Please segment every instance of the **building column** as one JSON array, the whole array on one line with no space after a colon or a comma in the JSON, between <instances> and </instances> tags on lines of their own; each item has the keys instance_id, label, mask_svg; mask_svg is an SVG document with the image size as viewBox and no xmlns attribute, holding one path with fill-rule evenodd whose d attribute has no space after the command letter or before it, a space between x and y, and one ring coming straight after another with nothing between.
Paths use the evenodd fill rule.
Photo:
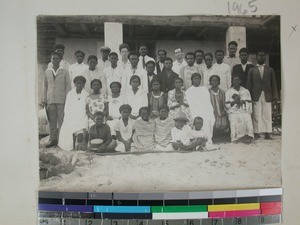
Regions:
<instances>
[{"instance_id":1,"label":"building column","mask_svg":"<svg viewBox=\"0 0 300 225\"><path fill-rule=\"evenodd\" d=\"M238 56L239 49L246 47L246 28L241 26L229 26L226 33L226 55L228 55L228 43L231 41L236 41L238 44L237 54L236 55Z\"/></svg>"},{"instance_id":2,"label":"building column","mask_svg":"<svg viewBox=\"0 0 300 225\"><path fill-rule=\"evenodd\" d=\"M104 25L104 45L110 47L112 52L119 52L119 46L122 42L123 44L123 25L122 23L112 22L105 22Z\"/></svg>"}]
</instances>

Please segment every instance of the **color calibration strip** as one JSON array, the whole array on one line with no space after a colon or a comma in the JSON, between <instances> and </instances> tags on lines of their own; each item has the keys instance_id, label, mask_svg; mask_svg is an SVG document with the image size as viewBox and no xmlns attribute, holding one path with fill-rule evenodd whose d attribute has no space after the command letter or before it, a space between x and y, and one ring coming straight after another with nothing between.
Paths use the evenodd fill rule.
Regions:
<instances>
[{"instance_id":1,"label":"color calibration strip","mask_svg":"<svg viewBox=\"0 0 300 225\"><path fill-rule=\"evenodd\" d=\"M133 193L73 193L51 192L39 192L39 224L57 224L61 225L66 224L103 225L103 223L109 225L147 225L153 223L153 225L215 225L237 224L246 225L269 224L280 223L281 219L282 203L281 204L282 192L282 188L274 188L270 189L259 189L228 191L164 193L143 193L139 194Z\"/></svg>"}]
</instances>

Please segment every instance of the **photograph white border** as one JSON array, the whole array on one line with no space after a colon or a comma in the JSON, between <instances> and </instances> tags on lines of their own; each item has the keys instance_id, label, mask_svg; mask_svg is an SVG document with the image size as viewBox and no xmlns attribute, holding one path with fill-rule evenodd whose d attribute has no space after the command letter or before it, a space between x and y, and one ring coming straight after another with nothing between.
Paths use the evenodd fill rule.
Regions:
<instances>
[{"instance_id":1,"label":"photograph white border","mask_svg":"<svg viewBox=\"0 0 300 225\"><path fill-rule=\"evenodd\" d=\"M187 1L141 1L137 0L125 1L98 1L94 0L77 2L67 0L59 2L55 1L49 2L35 0L25 1L19 1L4 2L0 19L4 31L1 38L3 45L1 68L3 68L1 78L3 86L1 91L3 112L1 117L2 133L2 154L0 163L2 183L0 190L1 204L6 205L0 209L2 224L23 224L25 220L28 225L37 223L38 158L38 140L37 133L31 132L37 130L35 104L35 81L36 41L35 20L37 15L43 14L64 15L66 10L71 14L92 15L105 14L109 15L126 14L171 15L200 14L228 14L227 1L199 1L195 0ZM297 0L284 1L280 0L268 0L260 1L256 0L258 8L256 14L275 14L281 15L282 78L283 96L284 101L283 108L283 155L282 159L283 171L283 186L284 190L283 201L283 224L296 224L298 220L297 210L300 206L300 197L297 192L300 185L299 172L300 166L298 160L300 156L298 149L298 136L300 129L298 125L300 109L297 103L298 90L300 85L299 72L299 58L297 54L300 50L299 39L299 30L293 31L300 19L299 10L300 6ZM245 2L240 0L239 3Z\"/></svg>"}]
</instances>

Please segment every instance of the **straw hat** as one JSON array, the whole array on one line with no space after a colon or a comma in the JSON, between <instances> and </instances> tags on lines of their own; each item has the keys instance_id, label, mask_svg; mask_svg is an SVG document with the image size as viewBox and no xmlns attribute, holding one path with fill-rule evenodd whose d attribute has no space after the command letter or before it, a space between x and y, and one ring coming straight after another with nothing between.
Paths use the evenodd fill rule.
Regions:
<instances>
[{"instance_id":1,"label":"straw hat","mask_svg":"<svg viewBox=\"0 0 300 225\"><path fill-rule=\"evenodd\" d=\"M190 121L189 120L184 112L180 111L179 110L176 114L175 119L174 117L174 121L178 120L182 120L186 122Z\"/></svg>"}]
</instances>

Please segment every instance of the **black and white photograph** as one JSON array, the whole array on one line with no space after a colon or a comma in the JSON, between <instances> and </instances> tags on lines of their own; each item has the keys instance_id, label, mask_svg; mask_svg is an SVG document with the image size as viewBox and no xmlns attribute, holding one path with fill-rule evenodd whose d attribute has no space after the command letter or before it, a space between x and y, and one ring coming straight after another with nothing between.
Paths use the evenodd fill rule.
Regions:
<instances>
[{"instance_id":1,"label":"black and white photograph","mask_svg":"<svg viewBox=\"0 0 300 225\"><path fill-rule=\"evenodd\" d=\"M37 32L37 70L36 91L39 143L39 170L41 191L104 192L160 192L281 187L281 134L282 120L280 16L274 15L237 16L225 15L182 15L178 16L116 15L63 16L41 15L36 18Z\"/></svg>"}]
</instances>

